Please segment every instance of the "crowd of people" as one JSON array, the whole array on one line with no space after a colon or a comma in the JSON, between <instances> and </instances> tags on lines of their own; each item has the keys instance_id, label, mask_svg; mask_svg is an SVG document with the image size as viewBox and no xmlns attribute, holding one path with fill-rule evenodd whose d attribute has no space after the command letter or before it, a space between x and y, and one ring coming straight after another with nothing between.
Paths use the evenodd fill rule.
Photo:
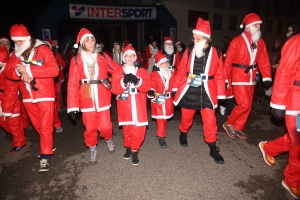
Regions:
<instances>
[{"instance_id":1,"label":"crowd of people","mask_svg":"<svg viewBox=\"0 0 300 200\"><path fill-rule=\"evenodd\" d=\"M89 163L94 164L97 160L98 130L105 141L109 152L114 152L113 131L110 111L113 94L116 98L118 122L123 132L124 159L131 159L134 166L139 164L138 154L144 141L148 123L147 104L149 98L151 109L151 117L156 120L156 134L160 148L168 147L166 139L168 120L173 117L175 105L181 108L181 118L179 128L179 142L182 147L188 147L188 133L193 123L195 112L200 112L203 128L204 139L209 148L209 154L217 164L225 164L224 158L220 154L220 149L217 145L217 121L215 111L219 105L223 116L226 108L228 118L222 126L229 137L246 140L248 136L243 130L251 112L257 73L261 74L266 91L272 87L271 112L277 118L285 118L287 134L272 141L261 141L258 146L267 165L275 165L275 156L289 151L289 161L284 173L282 184L295 198L299 198L300 176L300 135L296 129L296 117L300 112L299 102L300 90L300 35L294 26L293 34L287 33L289 38L284 44L277 39L269 52L261 35L260 27L262 20L256 13L250 13L245 16L241 26L243 32L232 39L225 37L223 51L211 45L211 35L210 22L199 18L192 34L193 45L186 48L178 41L173 41L170 36L165 36L162 49L158 49L156 40L152 37L142 54L136 51L130 41L115 41L111 53L104 51L104 46L101 41L97 43L94 34L84 27L79 31L73 51L76 52L70 61L64 60L58 51L56 43L50 39L43 41L32 38L25 26L17 23L11 27L10 36L15 46L10 53L10 40L5 37L0 37L0 95L1 107L0 126L13 136L11 154L17 153L27 145L24 133L29 124L29 120L40 137L40 173L49 170L51 156L55 150L53 132L61 133L63 129L59 118L59 112L63 105L61 94L66 63L70 63L67 85L67 112L73 121L78 120L77 113L81 112L85 130L83 134L85 143L89 150ZM277 72L272 74L271 65Z\"/></svg>"}]
</instances>

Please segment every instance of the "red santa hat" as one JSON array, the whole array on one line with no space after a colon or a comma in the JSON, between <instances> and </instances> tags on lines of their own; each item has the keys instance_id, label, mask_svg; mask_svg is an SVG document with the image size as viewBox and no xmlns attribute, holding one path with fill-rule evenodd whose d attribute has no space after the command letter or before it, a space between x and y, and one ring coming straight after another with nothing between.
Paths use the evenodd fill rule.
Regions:
<instances>
[{"instance_id":1,"label":"red santa hat","mask_svg":"<svg viewBox=\"0 0 300 200\"><path fill-rule=\"evenodd\" d=\"M198 34L203 36L207 38L210 38L211 34L210 26L210 22L208 21L203 20L202 18L198 18L197 24L195 29L192 31L194 34Z\"/></svg>"},{"instance_id":2,"label":"red santa hat","mask_svg":"<svg viewBox=\"0 0 300 200\"><path fill-rule=\"evenodd\" d=\"M172 42L173 44L172 38L168 36L165 36L164 39L164 43Z\"/></svg>"},{"instance_id":3,"label":"red santa hat","mask_svg":"<svg viewBox=\"0 0 300 200\"><path fill-rule=\"evenodd\" d=\"M165 55L160 52L159 52L155 55L155 60L157 68L158 67L163 63L167 61L168 61Z\"/></svg>"},{"instance_id":4,"label":"red santa hat","mask_svg":"<svg viewBox=\"0 0 300 200\"><path fill-rule=\"evenodd\" d=\"M125 55L128 54L135 54L135 61L137 58L136 53L133 47L129 45L125 47L122 52L122 59L124 60Z\"/></svg>"},{"instance_id":5,"label":"red santa hat","mask_svg":"<svg viewBox=\"0 0 300 200\"><path fill-rule=\"evenodd\" d=\"M241 26L240 24L240 28L243 28L245 24L245 27L249 27L250 25L257 24L261 24L262 22L261 18L256 14L254 13L249 13L249 14L245 16L243 20Z\"/></svg>"},{"instance_id":6,"label":"red santa hat","mask_svg":"<svg viewBox=\"0 0 300 200\"><path fill-rule=\"evenodd\" d=\"M3 46L1 46L0 49L0 64L5 63L6 63L9 58L9 53L5 47Z\"/></svg>"},{"instance_id":7,"label":"red santa hat","mask_svg":"<svg viewBox=\"0 0 300 200\"><path fill-rule=\"evenodd\" d=\"M31 37L26 27L22 24L16 24L12 26L10 30L10 35L12 40L30 40L31 38Z\"/></svg>"},{"instance_id":8,"label":"red santa hat","mask_svg":"<svg viewBox=\"0 0 300 200\"><path fill-rule=\"evenodd\" d=\"M175 41L175 47L176 45L182 43L178 40Z\"/></svg>"},{"instance_id":9,"label":"red santa hat","mask_svg":"<svg viewBox=\"0 0 300 200\"><path fill-rule=\"evenodd\" d=\"M52 46L58 48L58 46L55 42L50 39L47 39L46 42L47 42Z\"/></svg>"},{"instance_id":10,"label":"red santa hat","mask_svg":"<svg viewBox=\"0 0 300 200\"><path fill-rule=\"evenodd\" d=\"M73 47L78 48L78 44L79 42L81 46L82 46L84 39L90 36L93 37L94 37L92 33L87 29L86 28L82 28L78 34L76 42L77 43L73 45L75 46Z\"/></svg>"},{"instance_id":11,"label":"red santa hat","mask_svg":"<svg viewBox=\"0 0 300 200\"><path fill-rule=\"evenodd\" d=\"M9 43L10 44L11 44L9 40L7 40L9 39L4 36L1 36L0 39L0 41L5 41Z\"/></svg>"}]
</instances>

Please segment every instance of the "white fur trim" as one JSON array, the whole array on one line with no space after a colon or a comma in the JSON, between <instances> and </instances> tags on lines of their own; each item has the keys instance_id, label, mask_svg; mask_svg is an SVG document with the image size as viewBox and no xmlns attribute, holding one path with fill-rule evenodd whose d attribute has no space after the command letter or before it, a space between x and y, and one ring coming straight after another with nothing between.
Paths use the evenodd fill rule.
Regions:
<instances>
[{"instance_id":1,"label":"white fur trim","mask_svg":"<svg viewBox=\"0 0 300 200\"><path fill-rule=\"evenodd\" d=\"M260 19L259 21L255 21L247 25L246 24L246 28L247 28L252 25L255 24L262 24L262 21Z\"/></svg>"},{"instance_id":2,"label":"white fur trim","mask_svg":"<svg viewBox=\"0 0 300 200\"><path fill-rule=\"evenodd\" d=\"M192 31L194 34L198 34L208 38L210 38L210 35L207 34L201 31L195 29Z\"/></svg>"},{"instance_id":3,"label":"white fur trim","mask_svg":"<svg viewBox=\"0 0 300 200\"><path fill-rule=\"evenodd\" d=\"M162 58L157 64L158 68L162 63L167 61L167 58Z\"/></svg>"},{"instance_id":4,"label":"white fur trim","mask_svg":"<svg viewBox=\"0 0 300 200\"><path fill-rule=\"evenodd\" d=\"M240 26L240 28L243 28L244 27L242 23Z\"/></svg>"},{"instance_id":5,"label":"white fur trim","mask_svg":"<svg viewBox=\"0 0 300 200\"><path fill-rule=\"evenodd\" d=\"M74 46L73 44L74 48L78 48L78 44L74 44Z\"/></svg>"},{"instance_id":6,"label":"white fur trim","mask_svg":"<svg viewBox=\"0 0 300 200\"><path fill-rule=\"evenodd\" d=\"M11 37L12 40L30 40L31 38L31 36L17 36L15 37Z\"/></svg>"},{"instance_id":7,"label":"white fur trim","mask_svg":"<svg viewBox=\"0 0 300 200\"><path fill-rule=\"evenodd\" d=\"M88 36L95 37L91 34L86 34L82 36L80 40L80 42L81 46L85 38L90 37Z\"/></svg>"},{"instance_id":8,"label":"white fur trim","mask_svg":"<svg viewBox=\"0 0 300 200\"><path fill-rule=\"evenodd\" d=\"M171 40L168 40L164 41L164 43L169 42L174 42Z\"/></svg>"},{"instance_id":9,"label":"white fur trim","mask_svg":"<svg viewBox=\"0 0 300 200\"><path fill-rule=\"evenodd\" d=\"M137 55L136 55L135 51L134 51L130 49L125 52L124 53L122 56L123 62L124 60L124 56L129 53L135 54L135 61L137 59Z\"/></svg>"}]
</instances>

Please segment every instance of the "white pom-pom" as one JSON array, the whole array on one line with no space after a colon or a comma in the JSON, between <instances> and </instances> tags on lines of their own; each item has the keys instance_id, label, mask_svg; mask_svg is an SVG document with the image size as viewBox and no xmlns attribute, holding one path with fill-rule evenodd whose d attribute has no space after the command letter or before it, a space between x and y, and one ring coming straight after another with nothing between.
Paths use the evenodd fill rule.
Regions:
<instances>
[{"instance_id":1,"label":"white pom-pom","mask_svg":"<svg viewBox=\"0 0 300 200\"><path fill-rule=\"evenodd\" d=\"M241 23L240 28L243 28L243 24L242 25Z\"/></svg>"},{"instance_id":2,"label":"white pom-pom","mask_svg":"<svg viewBox=\"0 0 300 200\"><path fill-rule=\"evenodd\" d=\"M74 48L78 48L78 44L74 44Z\"/></svg>"}]
</instances>

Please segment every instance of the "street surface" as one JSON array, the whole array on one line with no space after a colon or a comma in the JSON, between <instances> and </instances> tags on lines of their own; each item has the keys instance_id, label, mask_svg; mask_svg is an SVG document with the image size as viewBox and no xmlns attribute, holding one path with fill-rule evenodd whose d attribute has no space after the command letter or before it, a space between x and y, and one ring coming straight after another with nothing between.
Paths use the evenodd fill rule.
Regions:
<instances>
[{"instance_id":1,"label":"street surface","mask_svg":"<svg viewBox=\"0 0 300 200\"><path fill-rule=\"evenodd\" d=\"M288 154L277 156L275 166L267 166L258 147L258 142L273 139L285 133L284 122L274 119L270 114L268 109L263 109L256 102L257 98L263 96L262 88L257 88L253 104L253 109L244 131L249 136L246 141L239 139L232 139L228 137L222 127L227 117L221 115L217 109L218 133L217 145L220 149L220 154L224 157L225 165L216 164L209 155L209 148L203 138L201 118L198 112L195 117L193 126L188 133L188 147L182 147L179 143L179 135L180 109L176 108L174 117L169 121L166 140L169 148L159 148L158 139L155 135L156 127L155 121L150 118L150 107L148 103L149 123L144 143L139 153L140 164L136 166L131 165L131 160L123 160L125 150L123 146L122 129L118 126L115 101L112 102L112 118L114 135L113 140L115 144L115 152L109 154L104 140L99 138L97 164L89 165L89 152L84 143L83 135L84 129L79 115L75 127L64 108L60 114L64 129L63 133L55 134L55 144L57 149L51 158L49 172L38 173L39 167L39 137L32 127L27 130L26 135L28 142L26 147L15 155L9 154L12 137L0 129L0 199L11 200L29 199L34 200L55 200L59 199L86 200L104 200L109 199L154 200L158 199L171 200L187 199L196 200L289 200L293 199L281 184L283 177L283 171L287 163Z\"/></svg>"}]
</instances>

